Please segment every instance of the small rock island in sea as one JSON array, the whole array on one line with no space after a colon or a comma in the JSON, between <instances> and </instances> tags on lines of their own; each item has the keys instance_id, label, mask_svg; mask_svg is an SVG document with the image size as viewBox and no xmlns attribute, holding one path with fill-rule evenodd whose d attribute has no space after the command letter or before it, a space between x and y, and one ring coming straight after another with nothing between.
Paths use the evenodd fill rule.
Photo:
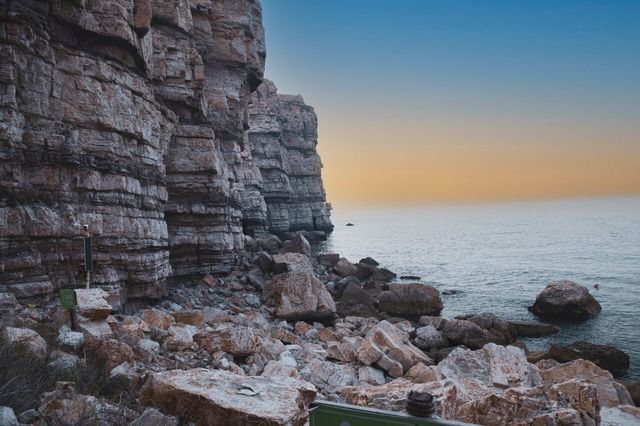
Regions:
<instances>
[{"instance_id":1,"label":"small rock island in sea","mask_svg":"<svg viewBox=\"0 0 640 426\"><path fill-rule=\"evenodd\" d=\"M326 400L398 412L410 411L439 418L479 424L560 425L632 424L640 420L638 383L618 381L629 369L629 356L613 347L587 342L569 342L533 353L518 339L558 333L555 324L506 320L485 312L450 318L440 316L446 302L437 288L412 275L397 283L395 274L370 257L355 263L335 253L314 254L313 246L333 230L321 175L316 113L300 96L282 95L263 75L266 51L259 0L129 0L79 1L5 1L0 7L2 64L0 74L2 111L0 125L0 425L127 424L142 426L173 425L306 425L313 400ZM602 309L586 288L562 281L548 284L530 309L543 320L587 320Z\"/></svg>"}]
</instances>

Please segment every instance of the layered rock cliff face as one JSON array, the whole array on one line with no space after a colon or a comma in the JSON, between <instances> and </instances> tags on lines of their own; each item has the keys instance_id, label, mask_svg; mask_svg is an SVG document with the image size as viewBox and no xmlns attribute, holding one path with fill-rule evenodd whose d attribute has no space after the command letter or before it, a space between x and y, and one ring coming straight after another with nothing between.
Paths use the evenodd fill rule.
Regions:
<instances>
[{"instance_id":1,"label":"layered rock cliff face","mask_svg":"<svg viewBox=\"0 0 640 426\"><path fill-rule=\"evenodd\" d=\"M0 283L21 297L41 294L82 283L82 224L88 224L94 235L94 283L121 289L122 297L158 297L166 291L166 278L188 274L228 270L243 250L244 233L263 234L267 228L267 206L261 193L262 175L248 142L250 97L261 83L266 53L259 0L115 0L93 1L41 0L0 0Z\"/></svg>"},{"instance_id":2,"label":"layered rock cliff face","mask_svg":"<svg viewBox=\"0 0 640 426\"><path fill-rule=\"evenodd\" d=\"M283 233L299 230L310 230L331 231L333 227L330 220L330 206L327 202L321 178L322 163L316 150L317 140L317 118L313 108L305 104L301 96L279 95L273 82L266 80L253 95L250 110L250 122L249 139L254 162L260 169L263 179L262 193L267 204L268 216L268 230L273 233Z\"/></svg>"}]
</instances>

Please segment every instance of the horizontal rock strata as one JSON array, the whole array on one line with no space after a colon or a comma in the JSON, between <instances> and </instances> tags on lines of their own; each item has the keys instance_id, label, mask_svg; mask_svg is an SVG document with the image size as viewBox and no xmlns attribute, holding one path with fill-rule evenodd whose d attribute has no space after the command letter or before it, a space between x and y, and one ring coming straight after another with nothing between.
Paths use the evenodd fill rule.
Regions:
<instances>
[{"instance_id":1,"label":"horizontal rock strata","mask_svg":"<svg viewBox=\"0 0 640 426\"><path fill-rule=\"evenodd\" d=\"M266 80L253 95L250 110L250 120L249 141L254 162L259 168L263 179L262 194L267 205L269 231L273 233L283 233L300 230L310 230L331 231L333 227L330 221L330 205L326 203L326 198L321 177L322 164L316 150L317 140L317 118L313 108L305 104L301 96L282 95L277 93L276 87L273 82Z\"/></svg>"},{"instance_id":2,"label":"horizontal rock strata","mask_svg":"<svg viewBox=\"0 0 640 426\"><path fill-rule=\"evenodd\" d=\"M168 277L230 270L244 249L244 234L264 234L270 226L264 188L262 163L254 160L252 147L248 142L249 100L262 81L265 47L260 3L256 0L110 0L95 2L68 2L56 0L6 0L0 3L0 258L0 284L19 297L37 296L84 284L82 237L85 223L93 233L94 267L92 283L110 288L121 300L165 295ZM310 229L331 229L315 149L316 121L312 109L295 98L283 97L274 120L280 122L282 143L292 149L282 178L291 183L288 198L300 210L290 209L287 229Z\"/></svg>"}]
</instances>

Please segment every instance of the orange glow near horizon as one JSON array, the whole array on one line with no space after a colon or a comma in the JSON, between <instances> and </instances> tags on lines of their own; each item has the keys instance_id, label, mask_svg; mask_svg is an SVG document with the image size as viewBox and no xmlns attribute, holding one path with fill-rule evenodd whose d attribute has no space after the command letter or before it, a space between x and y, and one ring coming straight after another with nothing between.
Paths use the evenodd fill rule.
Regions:
<instances>
[{"instance_id":1,"label":"orange glow near horizon","mask_svg":"<svg viewBox=\"0 0 640 426\"><path fill-rule=\"evenodd\" d=\"M323 175L328 201L338 204L365 203L439 202L508 200L640 193L640 141L631 128L626 132L621 130L542 126L538 124L469 123L465 126L451 123L422 123L417 126L415 120L395 121L386 128L384 121L365 116L360 120L339 121L338 126L324 127L321 114L319 150L324 164Z\"/></svg>"}]
</instances>

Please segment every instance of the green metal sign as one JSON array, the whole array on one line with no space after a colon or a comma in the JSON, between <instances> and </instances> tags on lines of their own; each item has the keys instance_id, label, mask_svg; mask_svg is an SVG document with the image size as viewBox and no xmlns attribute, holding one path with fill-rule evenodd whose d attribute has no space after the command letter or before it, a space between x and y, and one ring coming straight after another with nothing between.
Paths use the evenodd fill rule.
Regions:
<instances>
[{"instance_id":1,"label":"green metal sign","mask_svg":"<svg viewBox=\"0 0 640 426\"><path fill-rule=\"evenodd\" d=\"M85 268L85 272L89 272L93 271L92 252L92 238L90 237L85 237L84 240L84 258L85 262L84 266Z\"/></svg>"},{"instance_id":2,"label":"green metal sign","mask_svg":"<svg viewBox=\"0 0 640 426\"><path fill-rule=\"evenodd\" d=\"M74 309L76 306L76 298L74 289L60 289L60 298L61 304L64 309Z\"/></svg>"},{"instance_id":3,"label":"green metal sign","mask_svg":"<svg viewBox=\"0 0 640 426\"><path fill-rule=\"evenodd\" d=\"M461 426L469 424L439 419L414 417L406 413L388 411L333 402L325 401L316 401L311 404L310 411L310 425L313 426Z\"/></svg>"}]
</instances>

